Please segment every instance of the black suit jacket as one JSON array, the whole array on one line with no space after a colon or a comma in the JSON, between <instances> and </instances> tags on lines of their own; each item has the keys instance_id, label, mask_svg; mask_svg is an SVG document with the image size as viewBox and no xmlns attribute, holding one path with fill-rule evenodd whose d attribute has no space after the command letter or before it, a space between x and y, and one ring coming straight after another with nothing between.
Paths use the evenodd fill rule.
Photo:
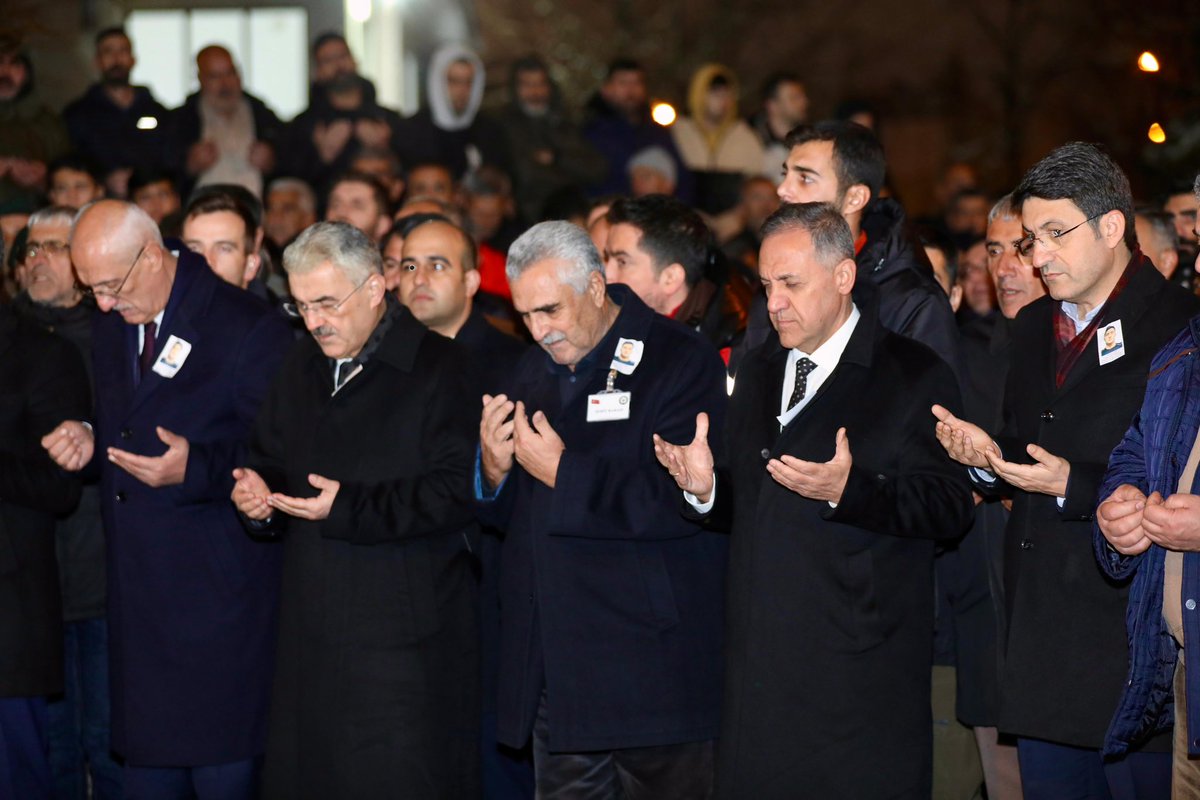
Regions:
<instances>
[{"instance_id":1,"label":"black suit jacket","mask_svg":"<svg viewBox=\"0 0 1200 800\"><path fill-rule=\"evenodd\" d=\"M86 375L80 353L67 340L39 330L33 323L17 318L8 307L0 306L0 697L47 695L62 689L62 620L55 547L55 515L70 512L80 498L80 482L53 464L39 440L63 420L88 419L90 404Z\"/></svg>"},{"instance_id":2,"label":"black suit jacket","mask_svg":"<svg viewBox=\"0 0 1200 800\"><path fill-rule=\"evenodd\" d=\"M931 776L930 680L933 616L933 540L959 536L970 522L972 503L967 479L938 444L929 410L933 402L959 407L959 390L952 370L927 347L885 330L868 304L837 366L808 404L781 432L777 421L787 354L773 330L765 344L748 353L737 375L727 431L728 465L719 472L712 522L733 527L728 595L726 681L718 755L718 796L729 798L915 797L929 794ZM832 458L837 428L846 427L854 463L839 506L804 498L772 480L764 466L784 454L820 463Z\"/></svg>"},{"instance_id":3,"label":"black suit jacket","mask_svg":"<svg viewBox=\"0 0 1200 800\"><path fill-rule=\"evenodd\" d=\"M1009 460L1030 462L1024 447L1033 442L1072 463L1064 506L1060 511L1054 497L1012 489L1014 505L1007 529L1005 553L1005 588L1009 620L999 724L1001 731L1087 748L1100 748L1126 678L1127 650L1125 622L1128 588L1106 580L1095 561L1092 546L1092 518L1099 499L1097 493L1111 450L1119 442L1141 404L1151 357L1196 314L1200 300L1166 281L1139 252L1140 262L1124 291L1101 314L1100 330L1111 321L1122 321L1126 355L1101 367L1095 341L1091 342L1060 388L1055 387L1054 307L1059 303L1047 296L1022 309L1011 329L1011 360L1006 390L1003 435L997 439Z\"/></svg>"}]
</instances>

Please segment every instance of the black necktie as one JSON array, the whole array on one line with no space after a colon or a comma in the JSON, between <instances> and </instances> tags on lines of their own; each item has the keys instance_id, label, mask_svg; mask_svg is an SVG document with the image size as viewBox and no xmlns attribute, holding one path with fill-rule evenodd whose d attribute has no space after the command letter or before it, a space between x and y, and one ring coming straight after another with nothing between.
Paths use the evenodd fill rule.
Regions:
<instances>
[{"instance_id":1,"label":"black necktie","mask_svg":"<svg viewBox=\"0 0 1200 800\"><path fill-rule=\"evenodd\" d=\"M152 321L143 325L143 343L141 352L139 356L139 379L144 377L150 370L154 361L155 343L156 323Z\"/></svg>"},{"instance_id":2,"label":"black necktie","mask_svg":"<svg viewBox=\"0 0 1200 800\"><path fill-rule=\"evenodd\" d=\"M793 391L788 405L788 409L792 408L804 398L806 393L807 377L818 365L814 362L806 357L802 357L797 360L796 365L795 378Z\"/></svg>"}]
</instances>

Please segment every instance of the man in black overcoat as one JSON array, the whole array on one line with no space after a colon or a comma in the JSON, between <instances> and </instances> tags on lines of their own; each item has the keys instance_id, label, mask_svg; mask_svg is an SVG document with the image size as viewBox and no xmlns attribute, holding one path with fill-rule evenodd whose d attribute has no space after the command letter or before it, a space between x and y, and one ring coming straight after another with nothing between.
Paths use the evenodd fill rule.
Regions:
<instances>
[{"instance_id":1,"label":"man in black overcoat","mask_svg":"<svg viewBox=\"0 0 1200 800\"><path fill-rule=\"evenodd\" d=\"M1130 184L1118 166L1094 145L1076 142L1055 149L1028 172L1012 195L1025 235L1019 252L1041 275L1049 294L1024 307L1010 325L1010 362L1005 393L1003 428L997 438L937 407L939 439L955 459L965 464L981 492L1012 493L1013 505L1005 536L1004 577L1008 627L1000 689L999 731L1016 735L1025 800L1091 795L1093 785L1108 786L1116 798L1147 796L1122 787L1157 787L1152 796L1166 796L1170 783L1170 737L1154 742L1116 762L1104 763L1099 752L1126 679L1128 654L1125 623L1128 587L1108 580L1095 562L1091 536L1098 489L1111 453L1141 405L1151 358L1197 313L1198 299L1166 281L1137 247ZM1123 347L1107 355L1102 333L1111 325Z\"/></svg>"},{"instance_id":2,"label":"man in black overcoat","mask_svg":"<svg viewBox=\"0 0 1200 800\"><path fill-rule=\"evenodd\" d=\"M930 674L932 649L934 540L959 537L970 522L973 504L967 480L940 448L932 425L922 419L930 401L960 402L952 369L924 345L885 330L873 303L853 299L857 269L849 226L831 206L813 203L786 205L764 223L760 267L773 329L766 342L747 353L738 373L726 433L728 458L715 473L705 419L697 419L697 437L687 446L668 444L669 434L656 439L657 455L687 494L686 512L720 528L732 528L724 701L717 764L717 796L724 798L922 798L931 792Z\"/></svg>"},{"instance_id":3,"label":"man in black overcoat","mask_svg":"<svg viewBox=\"0 0 1200 800\"><path fill-rule=\"evenodd\" d=\"M323 222L306 229L285 251L284 264L294 302L288 309L302 317L312 337L296 343L272 386L255 427L247 467L236 470L233 499L252 533L281 536L285 547L278 648L262 789L267 798L394 797L472 798L478 794L478 640L474 586L466 533L472 526L468 475L475 448L477 393L471 393L464 359L457 343L429 331L385 290L380 252L362 232L345 223Z\"/></svg>"}]
</instances>

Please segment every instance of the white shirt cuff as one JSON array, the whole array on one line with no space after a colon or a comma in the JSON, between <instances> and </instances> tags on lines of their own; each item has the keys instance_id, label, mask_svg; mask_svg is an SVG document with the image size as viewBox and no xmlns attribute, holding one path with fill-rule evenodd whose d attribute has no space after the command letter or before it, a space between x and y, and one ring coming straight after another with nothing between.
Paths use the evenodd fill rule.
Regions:
<instances>
[{"instance_id":1,"label":"white shirt cuff","mask_svg":"<svg viewBox=\"0 0 1200 800\"><path fill-rule=\"evenodd\" d=\"M706 514L711 511L715 502L716 488L715 474L713 477L713 487L708 502L702 503L694 494L684 491L684 500L695 509L697 513Z\"/></svg>"}]
</instances>

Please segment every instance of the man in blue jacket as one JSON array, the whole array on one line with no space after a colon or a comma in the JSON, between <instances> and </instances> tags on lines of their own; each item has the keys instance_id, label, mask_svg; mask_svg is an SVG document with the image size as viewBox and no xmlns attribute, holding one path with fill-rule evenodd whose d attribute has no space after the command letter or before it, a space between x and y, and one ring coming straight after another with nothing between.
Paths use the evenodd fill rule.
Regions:
<instances>
[{"instance_id":1,"label":"man in blue jacket","mask_svg":"<svg viewBox=\"0 0 1200 800\"><path fill-rule=\"evenodd\" d=\"M100 312L93 332L95 431L78 420L61 423L43 442L57 463L68 470L84 469L96 453L107 545L113 748L125 759L124 787L130 797L251 798L257 789L257 763L264 749L269 680L272 672L280 562L279 547L248 538L228 498L233 486L232 468L244 462L244 443L269 384L292 339L287 323L267 303L217 278L197 253L167 251L151 218L132 204L109 200L87 206L74 223L69 247L80 282L94 295Z\"/></svg>"},{"instance_id":2,"label":"man in blue jacket","mask_svg":"<svg viewBox=\"0 0 1200 800\"><path fill-rule=\"evenodd\" d=\"M718 355L697 333L652 311L625 285L605 286L602 260L585 231L566 222L544 222L522 235L508 251L507 274L516 308L541 348L528 350L507 382L507 393L484 397L476 488L484 521L505 532L501 572L501 644L498 707L498 741L519 748L532 738L538 796L706 797L711 791L720 694L725 537L680 517L674 481L655 459L652 435L690 441L698 413L706 412L719 432L725 415L724 368Z\"/></svg>"}]
</instances>

